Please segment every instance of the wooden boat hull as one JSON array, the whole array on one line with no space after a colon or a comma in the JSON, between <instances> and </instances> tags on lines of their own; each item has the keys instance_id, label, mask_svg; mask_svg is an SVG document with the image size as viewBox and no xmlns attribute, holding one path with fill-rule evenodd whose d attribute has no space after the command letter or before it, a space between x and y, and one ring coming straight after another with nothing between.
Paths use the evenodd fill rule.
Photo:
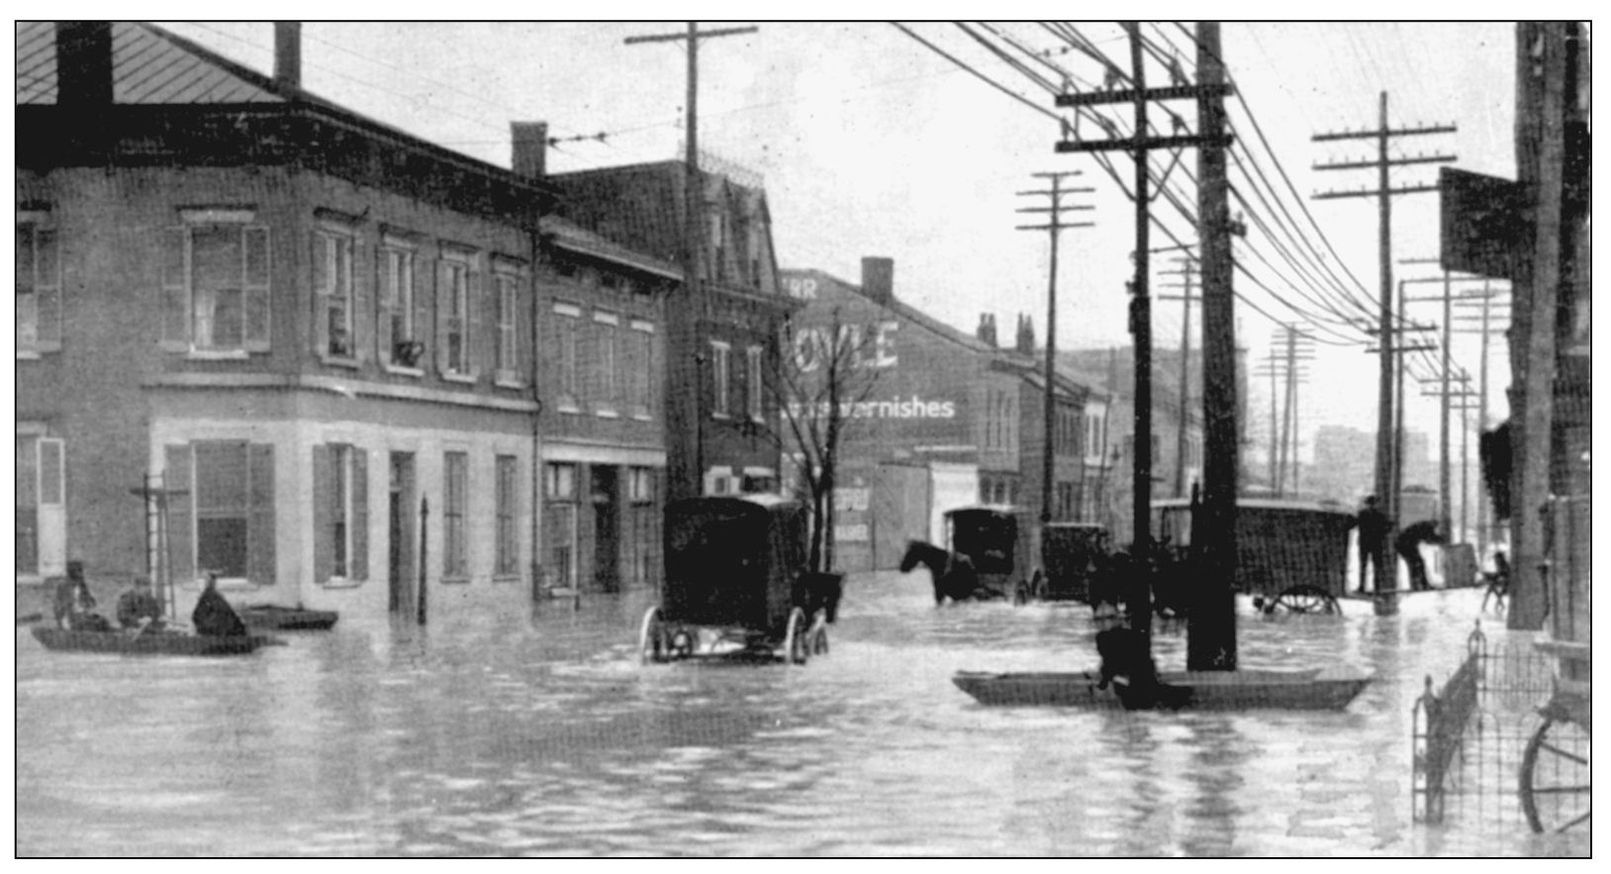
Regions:
<instances>
[{"instance_id":1,"label":"wooden boat hull","mask_svg":"<svg viewBox=\"0 0 1611 874\"><path fill-rule=\"evenodd\" d=\"M1314 669L1299 671L1164 672L1158 677L1165 688L1163 696L1182 709L1207 710L1283 709L1292 710L1340 710L1345 708L1371 680L1370 676L1342 671L1328 672ZM1093 672L1043 672L995 673L960 671L953 678L954 684L985 706L1057 706L1096 709L1123 709L1125 705L1113 687L1099 688L1099 676Z\"/></svg>"},{"instance_id":2,"label":"wooden boat hull","mask_svg":"<svg viewBox=\"0 0 1611 874\"><path fill-rule=\"evenodd\" d=\"M237 609L238 614L245 624L252 628L280 630L327 630L337 622L338 612L271 605L253 605Z\"/></svg>"},{"instance_id":3,"label":"wooden boat hull","mask_svg":"<svg viewBox=\"0 0 1611 874\"><path fill-rule=\"evenodd\" d=\"M265 635L212 636L167 632L137 634L125 631L103 631L67 630L37 624L31 628L32 635L49 650L125 654L220 656L249 654L263 646L277 643L276 639Z\"/></svg>"}]
</instances>

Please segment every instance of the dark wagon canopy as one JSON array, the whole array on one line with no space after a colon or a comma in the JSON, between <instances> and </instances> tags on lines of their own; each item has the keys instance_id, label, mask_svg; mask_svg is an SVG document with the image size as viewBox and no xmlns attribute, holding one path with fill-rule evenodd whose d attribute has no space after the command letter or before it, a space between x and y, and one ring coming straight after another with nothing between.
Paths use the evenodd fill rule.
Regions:
<instances>
[{"instance_id":1,"label":"dark wagon canopy","mask_svg":"<svg viewBox=\"0 0 1611 874\"><path fill-rule=\"evenodd\" d=\"M792 608L796 578L806 565L806 510L800 503L772 495L692 497L669 503L665 510L664 540L666 575L662 604L665 620L711 626L731 626L775 630L783 628Z\"/></svg>"}]
</instances>

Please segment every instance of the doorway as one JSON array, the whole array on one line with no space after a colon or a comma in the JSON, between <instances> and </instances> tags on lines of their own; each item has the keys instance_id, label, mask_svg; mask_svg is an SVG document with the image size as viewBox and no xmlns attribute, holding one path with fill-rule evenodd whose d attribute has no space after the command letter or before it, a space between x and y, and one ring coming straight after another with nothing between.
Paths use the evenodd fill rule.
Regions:
<instances>
[{"instance_id":1,"label":"doorway","mask_svg":"<svg viewBox=\"0 0 1611 874\"><path fill-rule=\"evenodd\" d=\"M612 466L594 465L591 469L591 499L594 510L595 553L594 557L595 583L602 592L612 593L620 590L619 545L620 541L619 482L618 469Z\"/></svg>"},{"instance_id":2,"label":"doorway","mask_svg":"<svg viewBox=\"0 0 1611 874\"><path fill-rule=\"evenodd\" d=\"M415 587L416 580L414 507L415 503L414 454L406 452L392 452L389 457L388 542L388 609L391 614L410 616L416 608L417 602Z\"/></svg>"}]
</instances>

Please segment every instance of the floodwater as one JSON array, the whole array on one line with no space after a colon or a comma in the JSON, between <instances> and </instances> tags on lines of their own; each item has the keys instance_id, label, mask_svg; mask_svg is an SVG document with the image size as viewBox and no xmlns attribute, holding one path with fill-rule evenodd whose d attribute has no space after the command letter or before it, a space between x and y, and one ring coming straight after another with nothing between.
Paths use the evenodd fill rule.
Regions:
<instances>
[{"instance_id":1,"label":"floodwater","mask_svg":"<svg viewBox=\"0 0 1611 874\"><path fill-rule=\"evenodd\" d=\"M1397 617L1375 618L1366 603L1349 601L1340 617L1239 617L1243 667L1351 663L1378 676L1344 713L1138 713L980 707L949 682L956 669L1073 669L1096 665L1089 612L1078 605L977 604L935 609L921 573L852 576L828 653L805 666L712 664L639 665L635 636L652 593L589 598L578 612L546 604L521 617L446 616L424 629L343 620L333 632L286 635L290 644L235 659L122 657L46 652L19 626L16 647L16 852L20 855L1124 855L1405 855L1588 854L1587 837L1539 839L1524 831L1411 822L1411 710L1428 673L1439 683L1458 665L1478 611L1476 591L1409 597ZM1162 668L1182 667L1186 639L1179 629L1160 629L1155 643ZM1514 777L1506 774L1494 797L1514 804Z\"/></svg>"}]
</instances>

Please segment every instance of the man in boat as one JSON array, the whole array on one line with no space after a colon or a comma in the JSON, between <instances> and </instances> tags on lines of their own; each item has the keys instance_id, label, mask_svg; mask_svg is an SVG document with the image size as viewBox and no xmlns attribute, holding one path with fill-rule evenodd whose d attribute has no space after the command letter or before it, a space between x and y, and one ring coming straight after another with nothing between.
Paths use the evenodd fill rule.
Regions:
<instances>
[{"instance_id":1,"label":"man in boat","mask_svg":"<svg viewBox=\"0 0 1611 874\"><path fill-rule=\"evenodd\" d=\"M1425 563L1420 553L1420 546L1425 543L1440 544L1445 542L1436 520L1425 520L1411 525L1402 530L1395 541L1396 551L1405 562L1409 570L1412 591L1424 591L1430 589Z\"/></svg>"},{"instance_id":2,"label":"man in boat","mask_svg":"<svg viewBox=\"0 0 1611 874\"><path fill-rule=\"evenodd\" d=\"M164 627L162 603L153 594L150 578L139 574L134 579L130 587L121 594L116 605L116 618L119 625L126 630L159 631Z\"/></svg>"},{"instance_id":3,"label":"man in boat","mask_svg":"<svg viewBox=\"0 0 1611 874\"><path fill-rule=\"evenodd\" d=\"M86 630L95 631L110 630L110 623L100 614L94 612L97 602L87 585L84 575L82 562L77 560L67 562L67 577L57 584L54 593L54 617L58 627L71 630Z\"/></svg>"},{"instance_id":4,"label":"man in boat","mask_svg":"<svg viewBox=\"0 0 1611 874\"><path fill-rule=\"evenodd\" d=\"M247 634L245 624L224 597L216 589L216 573L209 573L207 582L191 615L192 624L197 634L213 636L243 636Z\"/></svg>"},{"instance_id":5,"label":"man in boat","mask_svg":"<svg viewBox=\"0 0 1611 874\"><path fill-rule=\"evenodd\" d=\"M1365 595L1370 578L1367 568L1380 568L1382 555L1392 522L1379 507L1378 497L1368 494L1353 523L1358 529L1359 576L1357 592Z\"/></svg>"}]
</instances>

